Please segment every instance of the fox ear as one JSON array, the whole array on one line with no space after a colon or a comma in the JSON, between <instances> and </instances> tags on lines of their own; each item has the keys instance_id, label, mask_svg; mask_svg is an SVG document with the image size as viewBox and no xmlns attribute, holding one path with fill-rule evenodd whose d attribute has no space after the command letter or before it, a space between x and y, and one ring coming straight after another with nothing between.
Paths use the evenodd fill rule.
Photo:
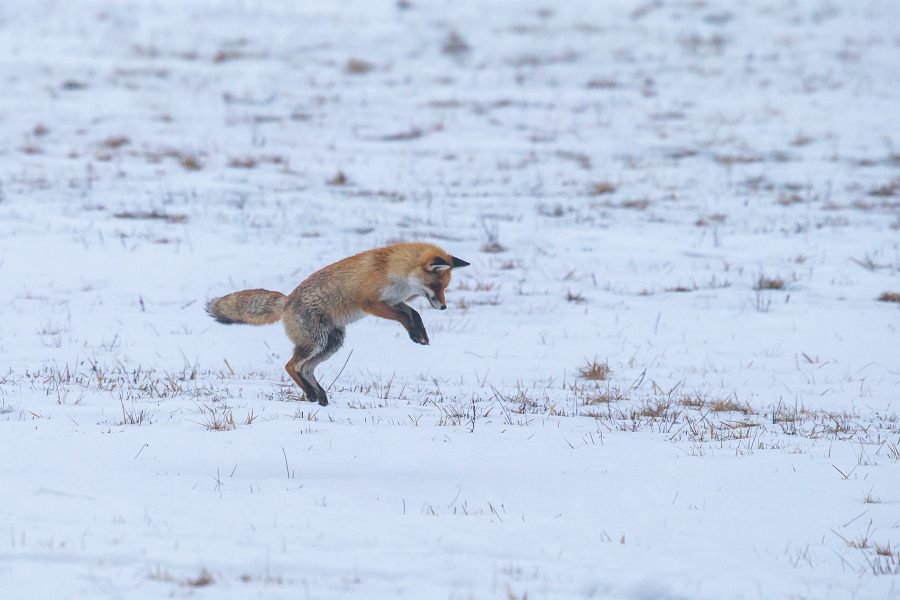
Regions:
<instances>
[{"instance_id":1,"label":"fox ear","mask_svg":"<svg viewBox=\"0 0 900 600\"><path fill-rule=\"evenodd\" d=\"M441 257L438 256L433 258L426 270L430 272L436 272L446 270L452 268L450 264L445 260Z\"/></svg>"},{"instance_id":2,"label":"fox ear","mask_svg":"<svg viewBox=\"0 0 900 600\"><path fill-rule=\"evenodd\" d=\"M460 268L465 267L470 265L470 263L460 259L456 257L451 257L452 259L452 268Z\"/></svg>"}]
</instances>

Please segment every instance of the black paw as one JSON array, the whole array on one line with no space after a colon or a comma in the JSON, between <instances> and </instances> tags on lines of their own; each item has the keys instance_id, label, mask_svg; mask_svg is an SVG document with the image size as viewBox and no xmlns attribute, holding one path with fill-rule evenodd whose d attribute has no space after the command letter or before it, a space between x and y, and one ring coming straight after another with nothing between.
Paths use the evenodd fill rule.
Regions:
<instances>
[{"instance_id":1,"label":"black paw","mask_svg":"<svg viewBox=\"0 0 900 600\"><path fill-rule=\"evenodd\" d=\"M324 406L328 406L328 399L325 390L320 387L317 391L317 400L319 405Z\"/></svg>"},{"instance_id":2,"label":"black paw","mask_svg":"<svg viewBox=\"0 0 900 600\"><path fill-rule=\"evenodd\" d=\"M418 328L409 331L410 339L416 343L423 345L429 345L429 339L427 333L424 328Z\"/></svg>"},{"instance_id":3,"label":"black paw","mask_svg":"<svg viewBox=\"0 0 900 600\"><path fill-rule=\"evenodd\" d=\"M303 399L309 402L316 402L322 406L328 406L328 400L327 395L324 390L316 390L311 393L305 393Z\"/></svg>"}]
</instances>

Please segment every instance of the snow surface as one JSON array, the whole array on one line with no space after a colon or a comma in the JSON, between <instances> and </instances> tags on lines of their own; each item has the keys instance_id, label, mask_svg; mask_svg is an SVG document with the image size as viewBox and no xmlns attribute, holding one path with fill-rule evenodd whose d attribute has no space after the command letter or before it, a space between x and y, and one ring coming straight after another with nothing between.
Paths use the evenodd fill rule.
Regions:
<instances>
[{"instance_id":1,"label":"snow surface","mask_svg":"<svg viewBox=\"0 0 900 600\"><path fill-rule=\"evenodd\" d=\"M0 7L0 583L3 598L686 598L900 598L900 344L898 304L875 299L900 288L900 2L756 2L343 1L4 0ZM368 318L350 327L344 349L317 371L333 402L326 409L303 402L282 368L292 349L280 328L224 327L202 311L208 298L255 286L288 292L310 272L350 254L398 240L435 242L473 265L455 273L444 313L418 301L432 344L417 347L396 323ZM581 377L589 365L610 367L604 380Z\"/></svg>"}]
</instances>

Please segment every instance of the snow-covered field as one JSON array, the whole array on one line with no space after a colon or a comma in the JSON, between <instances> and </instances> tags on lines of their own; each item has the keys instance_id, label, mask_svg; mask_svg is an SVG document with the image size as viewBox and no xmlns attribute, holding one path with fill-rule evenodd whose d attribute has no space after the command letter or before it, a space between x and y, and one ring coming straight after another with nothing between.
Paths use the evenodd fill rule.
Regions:
<instances>
[{"instance_id":1,"label":"snow-covered field","mask_svg":"<svg viewBox=\"0 0 900 600\"><path fill-rule=\"evenodd\" d=\"M900 598L900 5L897 1L499 1L4 0L0 7L0 592L3 598L601 598ZM333 402L325 408L305 403L283 369L292 349L280 327L224 327L204 314L207 299L254 286L288 292L310 273L345 256L394 241L434 242L473 265L454 274L445 313L418 302L432 345L414 345L399 324L371 318L350 326L344 349L317 371Z\"/></svg>"}]
</instances>

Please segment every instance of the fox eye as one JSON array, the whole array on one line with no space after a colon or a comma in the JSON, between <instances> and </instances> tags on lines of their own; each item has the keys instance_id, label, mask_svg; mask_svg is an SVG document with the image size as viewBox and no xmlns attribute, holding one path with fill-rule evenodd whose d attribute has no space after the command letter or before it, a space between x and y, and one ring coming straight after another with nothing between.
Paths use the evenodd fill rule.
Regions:
<instances>
[{"instance_id":1,"label":"fox eye","mask_svg":"<svg viewBox=\"0 0 900 600\"><path fill-rule=\"evenodd\" d=\"M445 260L439 256L433 258L431 262L427 268L427 271L432 272L436 272L446 270L452 268L450 264Z\"/></svg>"}]
</instances>

